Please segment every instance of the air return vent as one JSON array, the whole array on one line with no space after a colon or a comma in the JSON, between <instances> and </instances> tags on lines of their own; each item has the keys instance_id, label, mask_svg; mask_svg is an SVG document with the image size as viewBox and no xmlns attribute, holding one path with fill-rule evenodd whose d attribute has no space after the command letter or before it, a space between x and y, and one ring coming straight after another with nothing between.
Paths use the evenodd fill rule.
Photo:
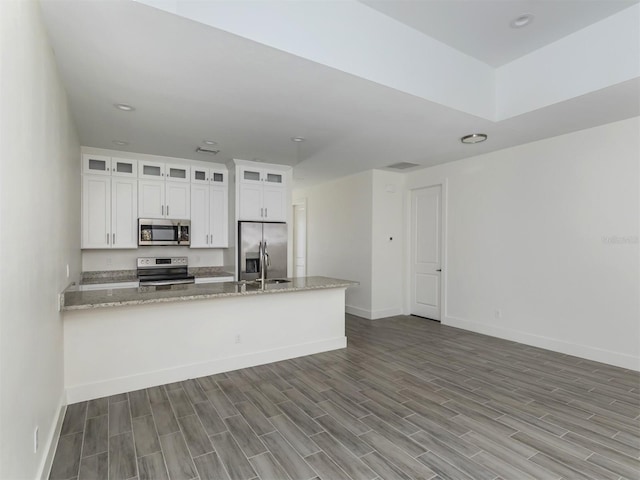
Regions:
<instances>
[{"instance_id":1,"label":"air return vent","mask_svg":"<svg viewBox=\"0 0 640 480\"><path fill-rule=\"evenodd\" d=\"M201 153L207 153L205 154L215 155L219 153L220 151L221 150L210 149L199 147L196 150L196 152Z\"/></svg>"},{"instance_id":2,"label":"air return vent","mask_svg":"<svg viewBox=\"0 0 640 480\"><path fill-rule=\"evenodd\" d=\"M420 166L420 165L412 163L406 162L400 162L387 166L386 168L401 170L403 170L411 168Z\"/></svg>"}]
</instances>

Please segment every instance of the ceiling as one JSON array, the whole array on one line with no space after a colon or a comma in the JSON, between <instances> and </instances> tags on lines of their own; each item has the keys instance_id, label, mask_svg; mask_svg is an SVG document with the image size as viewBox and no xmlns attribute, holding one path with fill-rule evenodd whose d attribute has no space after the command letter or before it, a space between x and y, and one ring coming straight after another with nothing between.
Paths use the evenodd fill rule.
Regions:
<instances>
[{"instance_id":1,"label":"ceiling","mask_svg":"<svg viewBox=\"0 0 640 480\"><path fill-rule=\"evenodd\" d=\"M603 19L638 2L638 0L609 0L605 1L583 0L548 0L544 1L516 0L359 0L364 4L489 65L496 67L505 64ZM530 25L522 29L510 28L510 22L523 14L531 14L534 18Z\"/></svg>"},{"instance_id":2,"label":"ceiling","mask_svg":"<svg viewBox=\"0 0 640 480\"><path fill-rule=\"evenodd\" d=\"M399 162L429 166L602 124L640 114L640 85L636 77L499 121L471 114L429 99L290 53L228 31L129 0L44 0L40 4L83 146L224 163L233 158L293 165L296 186L310 185L346 175ZM355 6L376 9L376 21L402 22L486 63L497 65L608 16L636 1L510 2L399 2L368 0ZM524 9L537 15L526 38L514 38L515 31L496 32L495 17L509 19ZM476 131L489 134L488 142L472 146L460 144L459 137ZM195 152L205 139L215 140L220 153L214 156ZM134 105L134 112L123 112L113 107L116 102ZM290 141L296 135L307 139L300 144ZM253 8L251 2L235 2L247 8Z\"/></svg>"}]
</instances>

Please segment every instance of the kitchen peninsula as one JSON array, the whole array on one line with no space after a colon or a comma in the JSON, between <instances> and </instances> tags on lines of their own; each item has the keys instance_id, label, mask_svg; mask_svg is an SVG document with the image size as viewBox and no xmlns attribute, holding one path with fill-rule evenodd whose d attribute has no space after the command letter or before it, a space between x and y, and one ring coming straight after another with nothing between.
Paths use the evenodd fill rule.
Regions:
<instances>
[{"instance_id":1,"label":"kitchen peninsula","mask_svg":"<svg viewBox=\"0 0 640 480\"><path fill-rule=\"evenodd\" d=\"M207 284L176 285L169 287L145 287L83 291L71 289L64 294L65 385L69 404L80 401L153 386L345 347L345 290L357 282L322 277L300 277L281 283L268 284L263 288L254 283L230 282Z\"/></svg>"}]
</instances>

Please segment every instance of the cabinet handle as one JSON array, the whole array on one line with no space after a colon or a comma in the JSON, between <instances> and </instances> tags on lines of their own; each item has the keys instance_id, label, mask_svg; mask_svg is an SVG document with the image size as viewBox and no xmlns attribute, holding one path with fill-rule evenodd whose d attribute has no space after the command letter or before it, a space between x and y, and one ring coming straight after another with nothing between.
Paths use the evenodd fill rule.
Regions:
<instances>
[{"instance_id":1,"label":"cabinet handle","mask_svg":"<svg viewBox=\"0 0 640 480\"><path fill-rule=\"evenodd\" d=\"M265 209L265 216L264 214L265 218L268 217L268 212L267 214L268 209L265 207L264 211Z\"/></svg>"},{"instance_id":2,"label":"cabinet handle","mask_svg":"<svg viewBox=\"0 0 640 480\"><path fill-rule=\"evenodd\" d=\"M116 237L114 232L112 235L112 245L115 245L116 241Z\"/></svg>"},{"instance_id":3,"label":"cabinet handle","mask_svg":"<svg viewBox=\"0 0 640 480\"><path fill-rule=\"evenodd\" d=\"M109 235L107 232L106 237L107 245L109 245Z\"/></svg>"},{"instance_id":4,"label":"cabinet handle","mask_svg":"<svg viewBox=\"0 0 640 480\"><path fill-rule=\"evenodd\" d=\"M161 214L164 215L164 205L161 205Z\"/></svg>"},{"instance_id":5,"label":"cabinet handle","mask_svg":"<svg viewBox=\"0 0 640 480\"><path fill-rule=\"evenodd\" d=\"M169 214L169 208L168 204L166 208L167 212L167 217Z\"/></svg>"},{"instance_id":6,"label":"cabinet handle","mask_svg":"<svg viewBox=\"0 0 640 480\"><path fill-rule=\"evenodd\" d=\"M264 216L263 213L264 209L262 208L261 207L261 212L260 216L263 217Z\"/></svg>"},{"instance_id":7,"label":"cabinet handle","mask_svg":"<svg viewBox=\"0 0 640 480\"><path fill-rule=\"evenodd\" d=\"M211 243L209 239L209 234L207 234L207 244Z\"/></svg>"}]
</instances>

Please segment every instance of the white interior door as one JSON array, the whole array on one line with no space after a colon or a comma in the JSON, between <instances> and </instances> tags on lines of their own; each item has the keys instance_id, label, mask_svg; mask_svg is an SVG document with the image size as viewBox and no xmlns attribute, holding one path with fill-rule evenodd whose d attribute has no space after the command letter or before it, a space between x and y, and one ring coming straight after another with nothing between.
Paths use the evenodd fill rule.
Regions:
<instances>
[{"instance_id":1,"label":"white interior door","mask_svg":"<svg viewBox=\"0 0 640 480\"><path fill-rule=\"evenodd\" d=\"M306 269L306 206L298 204L294 206L294 265L294 275L297 277L307 276Z\"/></svg>"},{"instance_id":2,"label":"white interior door","mask_svg":"<svg viewBox=\"0 0 640 480\"><path fill-rule=\"evenodd\" d=\"M441 319L441 308L440 304L441 292L441 258L442 254L441 237L442 214L441 185L435 186L412 191L411 208L411 314L437 320Z\"/></svg>"}]
</instances>

